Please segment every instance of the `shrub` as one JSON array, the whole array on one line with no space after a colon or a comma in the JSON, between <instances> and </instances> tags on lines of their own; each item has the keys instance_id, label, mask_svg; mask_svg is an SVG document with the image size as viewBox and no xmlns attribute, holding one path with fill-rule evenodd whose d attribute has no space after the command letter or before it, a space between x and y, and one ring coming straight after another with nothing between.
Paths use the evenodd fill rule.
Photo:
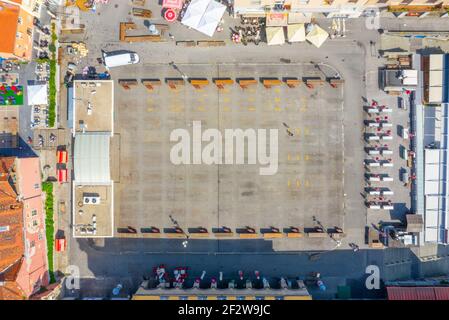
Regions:
<instances>
[{"instance_id":1,"label":"shrub","mask_svg":"<svg viewBox=\"0 0 449 320\"><path fill-rule=\"evenodd\" d=\"M54 238L54 219L53 217L54 213L53 206L54 202L53 193L53 182L44 182L42 185L42 190L46 193L45 208L46 216L45 220L46 232L47 246L48 266L50 279L50 283L55 283L54 270L53 260Z\"/></svg>"}]
</instances>

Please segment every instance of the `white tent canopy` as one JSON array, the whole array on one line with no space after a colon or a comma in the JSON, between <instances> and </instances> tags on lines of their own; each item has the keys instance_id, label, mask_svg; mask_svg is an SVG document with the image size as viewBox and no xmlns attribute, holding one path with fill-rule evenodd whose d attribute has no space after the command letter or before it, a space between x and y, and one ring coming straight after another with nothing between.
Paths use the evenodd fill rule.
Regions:
<instances>
[{"instance_id":1,"label":"white tent canopy","mask_svg":"<svg viewBox=\"0 0 449 320\"><path fill-rule=\"evenodd\" d=\"M329 35L325 30L321 28L317 25L314 25L311 31L307 34L306 39L308 41L314 45L318 48L326 41L329 36Z\"/></svg>"},{"instance_id":2,"label":"white tent canopy","mask_svg":"<svg viewBox=\"0 0 449 320\"><path fill-rule=\"evenodd\" d=\"M291 24L287 26L288 41L291 42L302 42L306 40L305 33L305 28L304 24L300 23L301 24Z\"/></svg>"},{"instance_id":3,"label":"white tent canopy","mask_svg":"<svg viewBox=\"0 0 449 320\"><path fill-rule=\"evenodd\" d=\"M281 45L285 43L285 37L283 27L267 27L266 29L267 43L269 45Z\"/></svg>"},{"instance_id":4,"label":"white tent canopy","mask_svg":"<svg viewBox=\"0 0 449 320\"><path fill-rule=\"evenodd\" d=\"M181 23L198 31L209 36L213 35L223 15L226 10L226 6L222 4L212 0L192 0L186 11Z\"/></svg>"},{"instance_id":5,"label":"white tent canopy","mask_svg":"<svg viewBox=\"0 0 449 320\"><path fill-rule=\"evenodd\" d=\"M27 88L27 95L28 105L48 105L47 84L39 84L37 85L28 85Z\"/></svg>"}]
</instances>

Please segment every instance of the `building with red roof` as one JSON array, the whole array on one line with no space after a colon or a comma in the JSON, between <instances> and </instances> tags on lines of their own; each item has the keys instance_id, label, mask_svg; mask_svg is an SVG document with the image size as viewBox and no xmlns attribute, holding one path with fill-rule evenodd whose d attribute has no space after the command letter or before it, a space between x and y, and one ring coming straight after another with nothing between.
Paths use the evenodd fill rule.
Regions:
<instances>
[{"instance_id":1,"label":"building with red roof","mask_svg":"<svg viewBox=\"0 0 449 320\"><path fill-rule=\"evenodd\" d=\"M20 159L12 157L0 158L0 299L26 299L39 291L42 287L46 287L49 283L47 252L45 230L45 216L43 208L43 201L39 158L24 158Z\"/></svg>"}]
</instances>

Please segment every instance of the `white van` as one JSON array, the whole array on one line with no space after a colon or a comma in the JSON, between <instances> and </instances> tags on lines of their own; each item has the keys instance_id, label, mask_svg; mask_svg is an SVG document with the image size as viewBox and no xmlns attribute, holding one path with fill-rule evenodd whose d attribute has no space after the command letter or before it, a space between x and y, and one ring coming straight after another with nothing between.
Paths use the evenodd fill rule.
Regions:
<instances>
[{"instance_id":1,"label":"white van","mask_svg":"<svg viewBox=\"0 0 449 320\"><path fill-rule=\"evenodd\" d=\"M109 53L103 52L103 57L104 65L108 68L121 66L138 63L140 60L139 56L135 53L131 52L123 53Z\"/></svg>"}]
</instances>

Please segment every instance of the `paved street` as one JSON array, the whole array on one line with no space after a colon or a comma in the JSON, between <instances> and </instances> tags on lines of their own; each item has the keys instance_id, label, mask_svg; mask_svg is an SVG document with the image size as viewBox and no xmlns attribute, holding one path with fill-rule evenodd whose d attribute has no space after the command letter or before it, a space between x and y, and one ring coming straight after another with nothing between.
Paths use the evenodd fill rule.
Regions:
<instances>
[{"instance_id":1,"label":"paved street","mask_svg":"<svg viewBox=\"0 0 449 320\"><path fill-rule=\"evenodd\" d=\"M148 44L138 43L124 45L118 42L118 19L107 19L120 14L112 5L100 12L102 19L93 14L86 14L84 23L90 27L89 37L80 35L79 39L89 43L90 57L86 63L102 68L96 61L101 49L109 50L124 49L136 51L141 57L141 67L167 66L170 61L180 64L254 63L269 64L289 60L293 65L312 61L330 66L325 70L336 70L345 80L343 124L344 132L344 211L343 228L348 235L339 249L333 251L334 243L329 242L328 247L331 251L324 252L317 261L310 261L305 247L298 252L274 252L273 242L261 240L234 241L230 242L201 240L190 240L187 249L183 248L179 240L121 239L106 239L104 243L70 239L70 262L79 267L81 277L86 279L81 290L86 294L109 292L118 281L124 283L127 291L132 292L143 276L156 264L165 263L170 266L189 265L193 277L206 268L210 275L222 270L230 275L241 268L249 272L260 270L262 274L271 277L286 275L291 276L303 276L312 271L318 271L329 284L327 293L312 292L315 298L334 297L336 285L343 284L353 285L353 296L360 297L378 296L379 293L366 292L363 288L365 267L370 264L380 265L382 279L406 279L412 277L441 274L447 272L449 264L447 247L440 247L434 250L438 253L436 260L419 264L414 252L409 249L361 250L355 253L349 250L347 244L352 241L364 247L364 229L368 219L361 194L364 185L363 170L363 120L365 116L362 110L363 99L379 99L392 104L392 100L378 92L377 69L384 62L372 54L369 41L379 42L379 33L375 30L366 30L364 19L348 20L345 26L348 30L346 38L327 41L321 48L317 49L306 43L269 48L265 45L243 47L234 45L217 48L178 48L173 42ZM416 30L443 29L449 27L449 20L429 18L419 19L409 18L406 26ZM381 28L398 31L406 27L401 19L381 18ZM401 115L394 121L401 122L406 121L406 116ZM317 19L324 26L331 23L327 20ZM129 10L119 6L123 12ZM328 76L336 75L333 71ZM399 197L404 198L403 191Z\"/></svg>"},{"instance_id":2,"label":"paved street","mask_svg":"<svg viewBox=\"0 0 449 320\"><path fill-rule=\"evenodd\" d=\"M235 84L219 91L212 83L199 91L188 84L176 90L169 89L167 85L162 85L150 93L142 85L128 91L119 85L115 85L117 112L115 130L120 137L120 180L116 182L116 227L132 226L138 229L153 226L166 229L173 226L170 216L186 229L201 226L209 229L225 226L233 229L251 226L258 230L274 226L282 229L290 226L315 227L314 216L327 228L343 225L343 173L342 88L333 89L327 84L311 90L303 85L297 88L289 88L283 85L267 89L260 84L244 90ZM210 165L174 165L170 159L170 149L174 144L169 142L170 132L181 127L191 132L193 121L201 121L202 131L217 127L224 137L226 129L278 129L279 143L271 153L278 151L278 166L274 175L260 175L259 170L267 166L262 164ZM179 69L193 78L214 78L221 77L234 79L252 77L258 78L310 77L320 75L313 66L308 64L256 64L178 65ZM111 76L116 79L126 78L131 73L138 80L150 77L164 80L178 76L177 71L168 66L149 66L114 69ZM285 250L297 249L295 245L298 241L290 241ZM328 73L332 71L323 67Z\"/></svg>"}]
</instances>

